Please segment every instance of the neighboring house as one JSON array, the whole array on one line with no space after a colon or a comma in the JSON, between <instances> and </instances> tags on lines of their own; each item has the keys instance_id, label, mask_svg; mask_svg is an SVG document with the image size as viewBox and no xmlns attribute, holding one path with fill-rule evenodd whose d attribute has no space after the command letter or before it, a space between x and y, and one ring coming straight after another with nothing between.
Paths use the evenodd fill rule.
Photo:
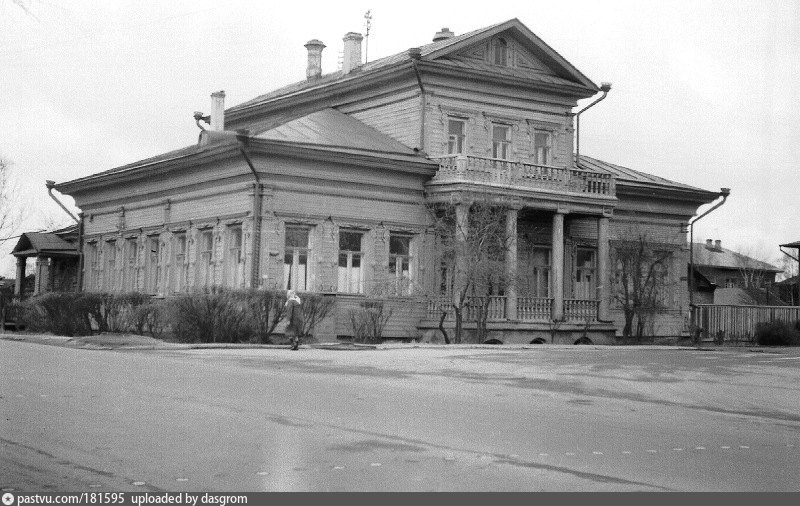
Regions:
<instances>
[{"instance_id":1,"label":"neighboring house","mask_svg":"<svg viewBox=\"0 0 800 506\"><path fill-rule=\"evenodd\" d=\"M21 235L11 254L17 258L16 278L14 290L15 297L24 296L30 294L35 295L49 291L77 291L78 287L79 254L78 247L78 225L74 225L51 232L28 232ZM24 286L27 274L27 258L35 258L33 286Z\"/></svg>"},{"instance_id":2,"label":"neighboring house","mask_svg":"<svg viewBox=\"0 0 800 506\"><path fill-rule=\"evenodd\" d=\"M212 107L207 129L201 132L198 144L55 186L73 198L82 212L83 286L85 290L138 291L162 296L219 285L234 288L274 288L325 293L335 298L336 313L316 328L323 339L352 335L348 311L370 295L386 297L395 312L383 335L394 338L413 338L437 333L438 320L425 303L444 285L427 203L453 204L463 219L474 200L488 200L505 209L506 226L519 239L508 245L507 271L527 281L496 293L489 325L490 335L505 342L528 342L557 329L557 341L572 342L585 331L595 340L609 339L621 328L622 313L613 302L610 257L614 245L645 229L657 249L670 253L659 275L670 281L663 297L667 310L659 316L653 331L669 336L682 332L688 313L686 224L700 205L713 201L718 194L583 156L575 160L573 113L578 101L596 95L601 89L516 19L460 35L443 28L429 44L362 64L360 33L345 34L343 69L323 75L320 67L322 42L308 41L308 78L225 110L223 91L212 94Z\"/></svg>"},{"instance_id":3,"label":"neighboring house","mask_svg":"<svg viewBox=\"0 0 800 506\"><path fill-rule=\"evenodd\" d=\"M694 243L695 289L695 304L705 303L741 305L785 305L774 288L776 275L784 270L770 264L722 247L720 240L713 241L709 239L704 243ZM707 286L703 285L703 280L714 287L713 296L709 301Z\"/></svg>"}]
</instances>

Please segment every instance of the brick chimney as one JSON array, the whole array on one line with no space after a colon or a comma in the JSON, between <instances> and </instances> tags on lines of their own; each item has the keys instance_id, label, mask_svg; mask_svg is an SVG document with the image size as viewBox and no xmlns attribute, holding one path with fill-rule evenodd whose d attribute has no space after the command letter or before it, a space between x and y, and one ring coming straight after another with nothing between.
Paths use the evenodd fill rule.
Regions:
<instances>
[{"instance_id":1,"label":"brick chimney","mask_svg":"<svg viewBox=\"0 0 800 506\"><path fill-rule=\"evenodd\" d=\"M713 248L713 243L712 239L706 239L706 249L712 250Z\"/></svg>"},{"instance_id":2,"label":"brick chimney","mask_svg":"<svg viewBox=\"0 0 800 506\"><path fill-rule=\"evenodd\" d=\"M304 47L308 50L307 79L315 79L320 77L322 73L321 62L321 55L322 51L326 46L320 41L316 39L312 39L306 43Z\"/></svg>"},{"instance_id":3,"label":"brick chimney","mask_svg":"<svg viewBox=\"0 0 800 506\"><path fill-rule=\"evenodd\" d=\"M352 32L348 32L343 38L344 43L343 62L343 72L346 74L351 72L362 64L361 53L361 45L363 37L360 33Z\"/></svg>"},{"instance_id":4,"label":"brick chimney","mask_svg":"<svg viewBox=\"0 0 800 506\"><path fill-rule=\"evenodd\" d=\"M721 240L716 240L715 243L715 249L721 251L722 249L721 244Z\"/></svg>"},{"instance_id":5,"label":"brick chimney","mask_svg":"<svg viewBox=\"0 0 800 506\"><path fill-rule=\"evenodd\" d=\"M433 42L436 42L454 37L456 35L446 27L441 29L441 31L437 32L433 38Z\"/></svg>"},{"instance_id":6,"label":"brick chimney","mask_svg":"<svg viewBox=\"0 0 800 506\"><path fill-rule=\"evenodd\" d=\"M224 131L225 92L221 90L211 94L211 112L210 125L212 130L217 131Z\"/></svg>"}]
</instances>

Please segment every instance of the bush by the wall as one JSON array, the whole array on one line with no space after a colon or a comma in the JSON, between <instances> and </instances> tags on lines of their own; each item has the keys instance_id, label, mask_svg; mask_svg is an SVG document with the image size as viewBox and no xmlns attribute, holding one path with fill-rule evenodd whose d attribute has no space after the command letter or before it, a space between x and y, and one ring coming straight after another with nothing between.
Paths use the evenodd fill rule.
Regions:
<instances>
[{"instance_id":1,"label":"bush by the wall","mask_svg":"<svg viewBox=\"0 0 800 506\"><path fill-rule=\"evenodd\" d=\"M169 300L172 307L172 321L173 335L178 341L185 342L234 343L249 341L255 332L248 301L245 292L229 291L219 288L214 288L206 292L196 292L180 295Z\"/></svg>"},{"instance_id":2,"label":"bush by the wall","mask_svg":"<svg viewBox=\"0 0 800 506\"><path fill-rule=\"evenodd\" d=\"M350 310L349 314L352 328L354 341L361 342L377 343L381 341L384 328L391 317L392 313L391 309L386 309L383 301L377 300L369 300L361 303L359 308Z\"/></svg>"},{"instance_id":3,"label":"bush by the wall","mask_svg":"<svg viewBox=\"0 0 800 506\"><path fill-rule=\"evenodd\" d=\"M303 317L302 337L307 337L313 335L316 325L320 322L325 319L334 306L334 297L311 293L303 293L298 296L301 298L301 306Z\"/></svg>"},{"instance_id":4,"label":"bush by the wall","mask_svg":"<svg viewBox=\"0 0 800 506\"><path fill-rule=\"evenodd\" d=\"M800 330L798 330L799 322L792 324L780 321L761 323L756 326L755 337L757 344L764 346L800 346Z\"/></svg>"},{"instance_id":5,"label":"bush by the wall","mask_svg":"<svg viewBox=\"0 0 800 506\"><path fill-rule=\"evenodd\" d=\"M39 331L50 332L56 335L71 336L89 335L92 331L88 313L85 309L88 305L82 298L82 294L62 292L49 292L27 300L23 304L23 314L22 318L27 328Z\"/></svg>"},{"instance_id":6,"label":"bush by the wall","mask_svg":"<svg viewBox=\"0 0 800 506\"><path fill-rule=\"evenodd\" d=\"M286 297L285 292L278 290L249 290L245 292L248 314L251 319L254 332L253 340L260 343L267 344L271 343L271 336L280 322L284 318Z\"/></svg>"}]
</instances>

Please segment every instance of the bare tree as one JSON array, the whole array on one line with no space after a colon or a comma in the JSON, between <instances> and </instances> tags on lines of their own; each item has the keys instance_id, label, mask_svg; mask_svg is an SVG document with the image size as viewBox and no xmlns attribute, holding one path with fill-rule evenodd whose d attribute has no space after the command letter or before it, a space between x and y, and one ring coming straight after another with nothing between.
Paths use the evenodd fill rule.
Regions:
<instances>
[{"instance_id":1,"label":"bare tree","mask_svg":"<svg viewBox=\"0 0 800 506\"><path fill-rule=\"evenodd\" d=\"M17 203L16 198L17 192L12 176L12 163L0 157L0 245L12 238L21 220L22 212Z\"/></svg>"},{"instance_id":2,"label":"bare tree","mask_svg":"<svg viewBox=\"0 0 800 506\"><path fill-rule=\"evenodd\" d=\"M615 241L612 247L612 266L614 266L614 284L613 297L620 305L624 314L625 322L622 335L626 338L635 337L638 342L642 337L653 316L667 308L663 298L669 288L668 273L668 265L675 251L666 245L662 245L650 240L646 231L632 230L625 234L626 240Z\"/></svg>"},{"instance_id":3,"label":"bare tree","mask_svg":"<svg viewBox=\"0 0 800 506\"><path fill-rule=\"evenodd\" d=\"M491 297L503 293L510 281L506 275L504 257L510 239L507 235L505 221L505 209L501 204L493 202L487 197L470 204L464 204L467 216L459 217L454 205L431 205L429 209L437 242L440 282L433 290L432 297L436 302L434 306L439 312L439 328L447 344L451 341L443 323L452 310L455 323L453 342L460 343L464 338L464 320L476 321L476 337L479 342L485 341L490 312L498 300ZM446 302L441 301L446 296Z\"/></svg>"}]
</instances>

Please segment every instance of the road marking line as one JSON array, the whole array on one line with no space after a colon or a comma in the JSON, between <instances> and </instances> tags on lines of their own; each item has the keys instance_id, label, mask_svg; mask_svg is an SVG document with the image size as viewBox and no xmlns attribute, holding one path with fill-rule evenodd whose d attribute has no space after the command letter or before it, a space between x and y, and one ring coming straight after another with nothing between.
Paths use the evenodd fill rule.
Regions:
<instances>
[{"instance_id":1,"label":"road marking line","mask_svg":"<svg viewBox=\"0 0 800 506\"><path fill-rule=\"evenodd\" d=\"M566 452L565 455L568 456L573 456L576 454L571 452Z\"/></svg>"},{"instance_id":2,"label":"road marking line","mask_svg":"<svg viewBox=\"0 0 800 506\"><path fill-rule=\"evenodd\" d=\"M598 451L593 451L593 454L598 455L603 455L603 453Z\"/></svg>"},{"instance_id":3,"label":"road marking line","mask_svg":"<svg viewBox=\"0 0 800 506\"><path fill-rule=\"evenodd\" d=\"M265 476L269 474L270 473L265 471L262 471L255 473L260 476Z\"/></svg>"},{"instance_id":4,"label":"road marking line","mask_svg":"<svg viewBox=\"0 0 800 506\"><path fill-rule=\"evenodd\" d=\"M336 470L340 470L346 468L343 466L334 466L333 469Z\"/></svg>"},{"instance_id":5,"label":"road marking line","mask_svg":"<svg viewBox=\"0 0 800 506\"><path fill-rule=\"evenodd\" d=\"M730 446L721 446L721 449L730 449Z\"/></svg>"},{"instance_id":6,"label":"road marking line","mask_svg":"<svg viewBox=\"0 0 800 506\"><path fill-rule=\"evenodd\" d=\"M185 482L189 481L188 478L176 478L176 481L179 482Z\"/></svg>"},{"instance_id":7,"label":"road marking line","mask_svg":"<svg viewBox=\"0 0 800 506\"><path fill-rule=\"evenodd\" d=\"M702 446L695 447L696 450L702 450L706 449L706 448Z\"/></svg>"},{"instance_id":8,"label":"road marking line","mask_svg":"<svg viewBox=\"0 0 800 506\"><path fill-rule=\"evenodd\" d=\"M740 445L739 448L742 449L748 449L751 447L747 446Z\"/></svg>"},{"instance_id":9,"label":"road marking line","mask_svg":"<svg viewBox=\"0 0 800 506\"><path fill-rule=\"evenodd\" d=\"M648 453L657 453L657 450L647 450Z\"/></svg>"},{"instance_id":10,"label":"road marking line","mask_svg":"<svg viewBox=\"0 0 800 506\"><path fill-rule=\"evenodd\" d=\"M549 456L549 454L547 453L539 453L539 456Z\"/></svg>"},{"instance_id":11,"label":"road marking line","mask_svg":"<svg viewBox=\"0 0 800 506\"><path fill-rule=\"evenodd\" d=\"M624 451L621 453L625 454L629 454L628 455L632 453L629 451Z\"/></svg>"},{"instance_id":12,"label":"road marking line","mask_svg":"<svg viewBox=\"0 0 800 506\"><path fill-rule=\"evenodd\" d=\"M131 483L136 486L141 486L145 485L145 482L141 481L138 481Z\"/></svg>"},{"instance_id":13,"label":"road marking line","mask_svg":"<svg viewBox=\"0 0 800 506\"><path fill-rule=\"evenodd\" d=\"M681 451L684 449L680 448L673 448L673 451Z\"/></svg>"},{"instance_id":14,"label":"road marking line","mask_svg":"<svg viewBox=\"0 0 800 506\"><path fill-rule=\"evenodd\" d=\"M381 466L381 463L371 463L370 466L374 467L378 467Z\"/></svg>"}]
</instances>

